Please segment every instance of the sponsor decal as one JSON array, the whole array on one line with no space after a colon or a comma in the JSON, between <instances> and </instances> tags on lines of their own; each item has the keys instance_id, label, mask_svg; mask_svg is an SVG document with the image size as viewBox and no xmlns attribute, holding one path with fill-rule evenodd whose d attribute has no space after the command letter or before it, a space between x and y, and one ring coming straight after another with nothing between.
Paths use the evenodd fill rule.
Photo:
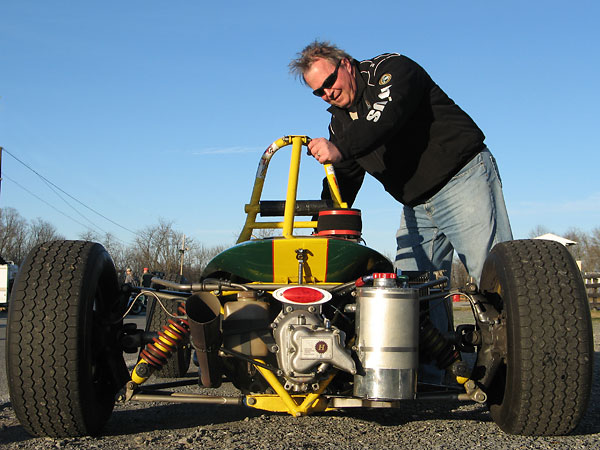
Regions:
<instances>
[{"instance_id":1,"label":"sponsor decal","mask_svg":"<svg viewBox=\"0 0 600 450\"><path fill-rule=\"evenodd\" d=\"M382 75L379 81L379 85L384 85L390 82L392 78L392 75L389 73L385 73L387 74Z\"/></svg>"},{"instance_id":2,"label":"sponsor decal","mask_svg":"<svg viewBox=\"0 0 600 450\"><path fill-rule=\"evenodd\" d=\"M392 101L390 94L390 89L392 85L389 85L382 88L378 96L382 101L375 102L372 107L372 108L368 113L366 119L375 123L379 120L384 109L388 102Z\"/></svg>"}]
</instances>

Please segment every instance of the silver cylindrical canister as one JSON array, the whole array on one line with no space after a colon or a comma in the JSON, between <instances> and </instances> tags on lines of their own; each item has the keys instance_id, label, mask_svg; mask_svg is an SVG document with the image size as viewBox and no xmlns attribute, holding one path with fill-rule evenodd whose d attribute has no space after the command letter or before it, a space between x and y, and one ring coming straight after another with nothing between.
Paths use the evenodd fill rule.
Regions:
<instances>
[{"instance_id":1,"label":"silver cylindrical canister","mask_svg":"<svg viewBox=\"0 0 600 450\"><path fill-rule=\"evenodd\" d=\"M418 359L419 309L418 291L415 289L395 287L395 280L375 280L373 287L363 287L358 289L356 328L357 335L356 348L361 367L354 379L354 396L375 400L391 400L414 399L416 394Z\"/></svg>"}]
</instances>

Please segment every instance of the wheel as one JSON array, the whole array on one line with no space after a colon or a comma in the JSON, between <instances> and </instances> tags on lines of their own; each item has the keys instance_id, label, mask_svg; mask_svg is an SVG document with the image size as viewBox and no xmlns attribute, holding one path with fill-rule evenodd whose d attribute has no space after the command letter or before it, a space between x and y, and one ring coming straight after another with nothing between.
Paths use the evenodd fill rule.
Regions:
<instances>
[{"instance_id":1,"label":"wheel","mask_svg":"<svg viewBox=\"0 0 600 450\"><path fill-rule=\"evenodd\" d=\"M184 377L187 373L190 365L191 357L191 345L188 339L171 356L163 367L154 373L158 378L179 378ZM147 302L146 317L146 331L151 331L158 332L167 324L170 317L160 305L154 297L150 296ZM173 301L162 301L162 303L169 313L173 315L181 315L177 311L179 302ZM181 302L185 301L182 297Z\"/></svg>"},{"instance_id":2,"label":"wheel","mask_svg":"<svg viewBox=\"0 0 600 450\"><path fill-rule=\"evenodd\" d=\"M34 248L27 257L16 280L9 310L6 353L8 386L13 409L24 428L33 435L55 437L81 436L98 434L111 415L117 390L129 379L121 348L117 345L117 336L123 322L119 320L123 309L119 303L117 275L111 258L100 244L81 241L53 241Z\"/></svg>"},{"instance_id":3,"label":"wheel","mask_svg":"<svg viewBox=\"0 0 600 450\"><path fill-rule=\"evenodd\" d=\"M506 355L488 390L488 402L492 418L504 432L525 435L562 435L571 432L578 424L586 409L591 389L593 349L593 335L587 295L578 267L566 248L557 242L540 240L522 240L502 243L494 247L484 265L481 282L481 291L488 297L495 297L506 331Z\"/></svg>"},{"instance_id":4,"label":"wheel","mask_svg":"<svg viewBox=\"0 0 600 450\"><path fill-rule=\"evenodd\" d=\"M130 314L134 315L138 315L142 312L143 308L142 298L138 298L133 306L133 307L130 312Z\"/></svg>"}]
</instances>

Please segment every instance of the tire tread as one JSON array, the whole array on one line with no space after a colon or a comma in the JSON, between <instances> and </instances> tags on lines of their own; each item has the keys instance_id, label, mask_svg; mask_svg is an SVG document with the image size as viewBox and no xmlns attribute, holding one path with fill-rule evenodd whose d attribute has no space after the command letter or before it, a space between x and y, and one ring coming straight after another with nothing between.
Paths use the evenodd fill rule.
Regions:
<instances>
[{"instance_id":1,"label":"tire tread","mask_svg":"<svg viewBox=\"0 0 600 450\"><path fill-rule=\"evenodd\" d=\"M508 330L508 345L514 360L507 363L508 379L512 379L510 392L505 392L503 404L491 407L492 416L504 430L515 434L530 435L566 435L575 428L586 410L591 386L593 347L592 329L586 292L578 269L568 251L561 245L552 241L536 240L520 240L501 244L496 251L505 272L514 283L506 288L511 304L504 307L515 318Z\"/></svg>"}]
</instances>

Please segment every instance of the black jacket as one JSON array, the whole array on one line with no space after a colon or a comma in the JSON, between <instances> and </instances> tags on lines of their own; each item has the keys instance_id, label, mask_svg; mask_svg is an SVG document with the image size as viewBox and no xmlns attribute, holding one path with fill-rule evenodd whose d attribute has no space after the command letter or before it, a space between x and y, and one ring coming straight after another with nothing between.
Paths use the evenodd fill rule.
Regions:
<instances>
[{"instance_id":1,"label":"black jacket","mask_svg":"<svg viewBox=\"0 0 600 450\"><path fill-rule=\"evenodd\" d=\"M328 110L332 115L330 126L330 140L339 148L344 160L334 165L343 200L352 204L362 183L365 171L377 178L394 198L406 205L413 206L424 202L437 192L471 159L484 148L484 135L471 118L453 102L418 64L406 57L398 54L383 54L372 59L353 63L356 69L357 93L353 103L347 110L332 106ZM323 197L327 198L329 194L325 187ZM354 121L349 112L358 114Z\"/></svg>"}]
</instances>

